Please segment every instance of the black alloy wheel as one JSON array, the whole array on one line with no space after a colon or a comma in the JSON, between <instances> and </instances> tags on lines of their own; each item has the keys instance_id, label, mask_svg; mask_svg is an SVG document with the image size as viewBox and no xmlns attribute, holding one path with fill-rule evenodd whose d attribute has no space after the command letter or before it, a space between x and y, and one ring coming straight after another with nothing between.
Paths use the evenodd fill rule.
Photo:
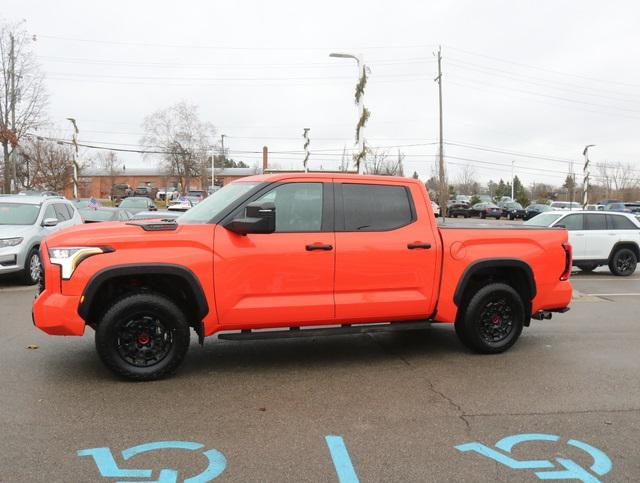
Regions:
<instances>
[{"instance_id":1,"label":"black alloy wheel","mask_svg":"<svg viewBox=\"0 0 640 483\"><path fill-rule=\"evenodd\" d=\"M114 303L97 322L95 341L99 357L106 366L116 374L125 378L138 381L158 379L175 371L186 355L190 340L190 329L183 311L171 300L165 296L153 293L138 293L125 296Z\"/></svg>"},{"instance_id":2,"label":"black alloy wheel","mask_svg":"<svg viewBox=\"0 0 640 483\"><path fill-rule=\"evenodd\" d=\"M621 248L616 251L610 261L609 266L610 269L613 274L619 276L630 276L635 272L637 264L637 258L635 252L628 248Z\"/></svg>"}]
</instances>

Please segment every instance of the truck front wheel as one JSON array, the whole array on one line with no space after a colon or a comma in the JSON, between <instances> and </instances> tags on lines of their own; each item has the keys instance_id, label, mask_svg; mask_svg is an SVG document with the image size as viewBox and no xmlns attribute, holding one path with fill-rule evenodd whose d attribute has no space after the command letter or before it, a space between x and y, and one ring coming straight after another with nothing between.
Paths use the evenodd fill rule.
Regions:
<instances>
[{"instance_id":1,"label":"truck front wheel","mask_svg":"<svg viewBox=\"0 0 640 483\"><path fill-rule=\"evenodd\" d=\"M503 352L511 347L517 340L523 329L525 314L525 309L520 295L509 285L502 283L492 283L481 288L470 298L464 312L455 323L456 332L462 343L475 352L490 354Z\"/></svg>"},{"instance_id":2,"label":"truck front wheel","mask_svg":"<svg viewBox=\"0 0 640 483\"><path fill-rule=\"evenodd\" d=\"M95 340L97 351L102 362L114 373L125 378L138 381L158 379L173 372L180 365L188 350L190 339L189 327L183 312L174 302L161 295L150 293L141 293L126 296L118 300L106 311L97 324Z\"/></svg>"}]
</instances>

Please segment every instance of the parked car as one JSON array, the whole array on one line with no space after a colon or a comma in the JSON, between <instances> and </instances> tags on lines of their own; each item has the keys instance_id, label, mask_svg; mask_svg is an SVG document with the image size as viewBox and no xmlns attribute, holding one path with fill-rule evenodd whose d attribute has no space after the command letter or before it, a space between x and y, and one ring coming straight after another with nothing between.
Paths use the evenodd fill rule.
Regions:
<instances>
[{"instance_id":1,"label":"parked car","mask_svg":"<svg viewBox=\"0 0 640 483\"><path fill-rule=\"evenodd\" d=\"M29 190L18 193L18 195L23 196L37 196L46 197L50 196L57 197L63 197L58 192L54 191L46 190L42 191L36 190Z\"/></svg>"},{"instance_id":2,"label":"parked car","mask_svg":"<svg viewBox=\"0 0 640 483\"><path fill-rule=\"evenodd\" d=\"M587 204L585 208L585 210L592 211L603 211L605 210L605 206L604 205L594 204Z\"/></svg>"},{"instance_id":3,"label":"parked car","mask_svg":"<svg viewBox=\"0 0 640 483\"><path fill-rule=\"evenodd\" d=\"M469 209L469 216L473 217L478 216L483 219L490 217L500 219L502 215L502 210L496 205L492 203L486 203L482 202L474 205Z\"/></svg>"},{"instance_id":4,"label":"parked car","mask_svg":"<svg viewBox=\"0 0 640 483\"><path fill-rule=\"evenodd\" d=\"M626 202L624 203L625 209L634 214L640 214L640 202Z\"/></svg>"},{"instance_id":5,"label":"parked car","mask_svg":"<svg viewBox=\"0 0 640 483\"><path fill-rule=\"evenodd\" d=\"M525 210L520 203L511 201L512 202L503 202L499 205L503 212L504 216L508 217L509 220L524 219L525 214Z\"/></svg>"},{"instance_id":6,"label":"parked car","mask_svg":"<svg viewBox=\"0 0 640 483\"><path fill-rule=\"evenodd\" d=\"M80 208L79 211L84 223L90 223L112 221L126 221L131 219L132 215L126 209L113 207L104 207L90 208Z\"/></svg>"},{"instance_id":7,"label":"parked car","mask_svg":"<svg viewBox=\"0 0 640 483\"><path fill-rule=\"evenodd\" d=\"M118 206L122 199L124 199L133 195L133 191L128 184L114 184L111 189L110 195L110 199L111 199L115 206Z\"/></svg>"},{"instance_id":8,"label":"parked car","mask_svg":"<svg viewBox=\"0 0 640 483\"><path fill-rule=\"evenodd\" d=\"M440 217L440 208L438 204L433 201L431 201L432 209L436 218Z\"/></svg>"},{"instance_id":9,"label":"parked car","mask_svg":"<svg viewBox=\"0 0 640 483\"><path fill-rule=\"evenodd\" d=\"M165 211L146 211L137 213L132 216L132 220L145 220L152 219L169 220L173 220L179 217L183 213L175 211L171 212Z\"/></svg>"},{"instance_id":10,"label":"parked car","mask_svg":"<svg viewBox=\"0 0 640 483\"><path fill-rule=\"evenodd\" d=\"M469 205L464 203L453 203L448 209L448 216L455 218L461 216L467 218L470 216L469 211Z\"/></svg>"},{"instance_id":11,"label":"parked car","mask_svg":"<svg viewBox=\"0 0 640 483\"><path fill-rule=\"evenodd\" d=\"M156 197L157 200L165 200L170 201L179 198L179 193L176 187L164 187L157 190Z\"/></svg>"},{"instance_id":12,"label":"parked car","mask_svg":"<svg viewBox=\"0 0 640 483\"><path fill-rule=\"evenodd\" d=\"M0 196L0 274L6 274L11 273L18 274L22 282L26 284L35 284L40 279L41 263L39 248L44 237L64 228L83 223L82 219L73 204L67 200L59 197L21 196Z\"/></svg>"},{"instance_id":13,"label":"parked car","mask_svg":"<svg viewBox=\"0 0 640 483\"><path fill-rule=\"evenodd\" d=\"M582 205L577 202L554 201L549 204L549 207L553 210L568 210L573 211L578 210L582 210Z\"/></svg>"},{"instance_id":14,"label":"parked car","mask_svg":"<svg viewBox=\"0 0 640 483\"><path fill-rule=\"evenodd\" d=\"M471 197L467 195L456 195L455 199L453 201L457 203L461 203L465 202L465 203L469 204Z\"/></svg>"},{"instance_id":15,"label":"parked car","mask_svg":"<svg viewBox=\"0 0 640 483\"><path fill-rule=\"evenodd\" d=\"M133 196L138 197L146 197L152 200L156 199L156 196L158 189L150 185L140 185L134 190Z\"/></svg>"},{"instance_id":16,"label":"parked car","mask_svg":"<svg viewBox=\"0 0 640 483\"><path fill-rule=\"evenodd\" d=\"M525 210L525 213L523 219L528 220L538 215L538 214L552 210L549 205L542 204L538 203L534 203L529 205Z\"/></svg>"},{"instance_id":17,"label":"parked car","mask_svg":"<svg viewBox=\"0 0 640 483\"><path fill-rule=\"evenodd\" d=\"M478 200L479 198L480 202L487 203L493 203L493 198L489 195L478 195Z\"/></svg>"},{"instance_id":18,"label":"parked car","mask_svg":"<svg viewBox=\"0 0 640 483\"><path fill-rule=\"evenodd\" d=\"M631 209L627 208L626 203L620 202L618 203L611 203L606 205L604 209L604 211L611 211L627 213L631 213Z\"/></svg>"},{"instance_id":19,"label":"parked car","mask_svg":"<svg viewBox=\"0 0 640 483\"><path fill-rule=\"evenodd\" d=\"M186 193L185 198L189 200L192 204L194 206L201 202L203 200L207 197L207 192L202 190L191 190Z\"/></svg>"},{"instance_id":20,"label":"parked car","mask_svg":"<svg viewBox=\"0 0 640 483\"><path fill-rule=\"evenodd\" d=\"M120 208L125 209L130 213L134 214L141 211L156 211L157 209L156 205L150 198L146 197L130 197L123 199L119 206Z\"/></svg>"},{"instance_id":21,"label":"parked car","mask_svg":"<svg viewBox=\"0 0 640 483\"><path fill-rule=\"evenodd\" d=\"M640 253L640 222L634 215L612 212L605 213L596 211L571 212L563 211L550 211L541 214L526 222L524 225L548 227L565 227L569 232L569 241L573 249L573 265L584 271L589 272L602 265L608 265L611 272L619 276L629 276L635 272Z\"/></svg>"},{"instance_id":22,"label":"parked car","mask_svg":"<svg viewBox=\"0 0 640 483\"><path fill-rule=\"evenodd\" d=\"M571 300L571 251L566 230L511 227L503 229L438 228L424 184L411 178L341 174L291 173L249 177L233 182L171 223L111 224L100 230L80 226L49 237L43 245L45 282L32 308L35 327L53 335L83 335L87 327L96 329L96 348L101 361L114 373L133 380L153 380L170 374L182 363L189 347L191 327L202 341L205 336L241 340L314 335L359 333L369 330L418 328L431 321L454 325L460 341L475 352L493 354L510 349L532 318L539 320L567 310ZM338 198L331 209L323 209L328 195L333 202L334 192ZM53 349L42 356L55 357Z\"/></svg>"},{"instance_id":23,"label":"parked car","mask_svg":"<svg viewBox=\"0 0 640 483\"><path fill-rule=\"evenodd\" d=\"M170 202L169 207L168 205L167 210L184 212L192 208L194 204L190 200L185 197L180 197L175 200Z\"/></svg>"}]
</instances>

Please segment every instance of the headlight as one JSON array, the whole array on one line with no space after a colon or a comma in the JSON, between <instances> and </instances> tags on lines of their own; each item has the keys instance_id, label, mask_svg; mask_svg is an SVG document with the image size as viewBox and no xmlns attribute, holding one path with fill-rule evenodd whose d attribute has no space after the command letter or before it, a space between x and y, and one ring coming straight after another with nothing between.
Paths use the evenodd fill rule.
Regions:
<instances>
[{"instance_id":1,"label":"headlight","mask_svg":"<svg viewBox=\"0 0 640 483\"><path fill-rule=\"evenodd\" d=\"M23 240L23 238L19 237L15 237L17 238L12 238L0 239L0 248L9 247L15 246L20 244Z\"/></svg>"},{"instance_id":2,"label":"headlight","mask_svg":"<svg viewBox=\"0 0 640 483\"><path fill-rule=\"evenodd\" d=\"M61 274L63 279L66 280L70 279L76 268L83 260L91 256L99 254L112 252L114 249L110 247L51 247L48 251L50 262L61 267Z\"/></svg>"}]
</instances>

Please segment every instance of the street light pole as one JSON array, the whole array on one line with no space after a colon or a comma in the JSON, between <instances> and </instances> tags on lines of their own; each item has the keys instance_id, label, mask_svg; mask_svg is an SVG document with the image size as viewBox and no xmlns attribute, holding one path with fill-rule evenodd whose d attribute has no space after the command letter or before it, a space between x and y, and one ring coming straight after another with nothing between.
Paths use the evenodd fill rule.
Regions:
<instances>
[{"instance_id":1,"label":"street light pole","mask_svg":"<svg viewBox=\"0 0 640 483\"><path fill-rule=\"evenodd\" d=\"M589 168L589 164L588 151L590 147L594 147L595 145L592 144L585 146L583 154L585 158L585 162L583 170L583 209L585 209L588 202L589 176L590 175Z\"/></svg>"},{"instance_id":2,"label":"street light pole","mask_svg":"<svg viewBox=\"0 0 640 483\"><path fill-rule=\"evenodd\" d=\"M368 119L368 112L365 107L364 102L364 90L367 80L367 75L368 69L364 63L363 54L356 55L341 53L331 53L329 57L340 58L348 58L353 59L357 62L358 76L358 82L356 88L356 102L358 113L358 121L356 129L356 142L358 146L358 153L356 156L356 165L358 174L362 174L364 161L366 157L366 144L364 136L364 131L365 125Z\"/></svg>"}]
</instances>

